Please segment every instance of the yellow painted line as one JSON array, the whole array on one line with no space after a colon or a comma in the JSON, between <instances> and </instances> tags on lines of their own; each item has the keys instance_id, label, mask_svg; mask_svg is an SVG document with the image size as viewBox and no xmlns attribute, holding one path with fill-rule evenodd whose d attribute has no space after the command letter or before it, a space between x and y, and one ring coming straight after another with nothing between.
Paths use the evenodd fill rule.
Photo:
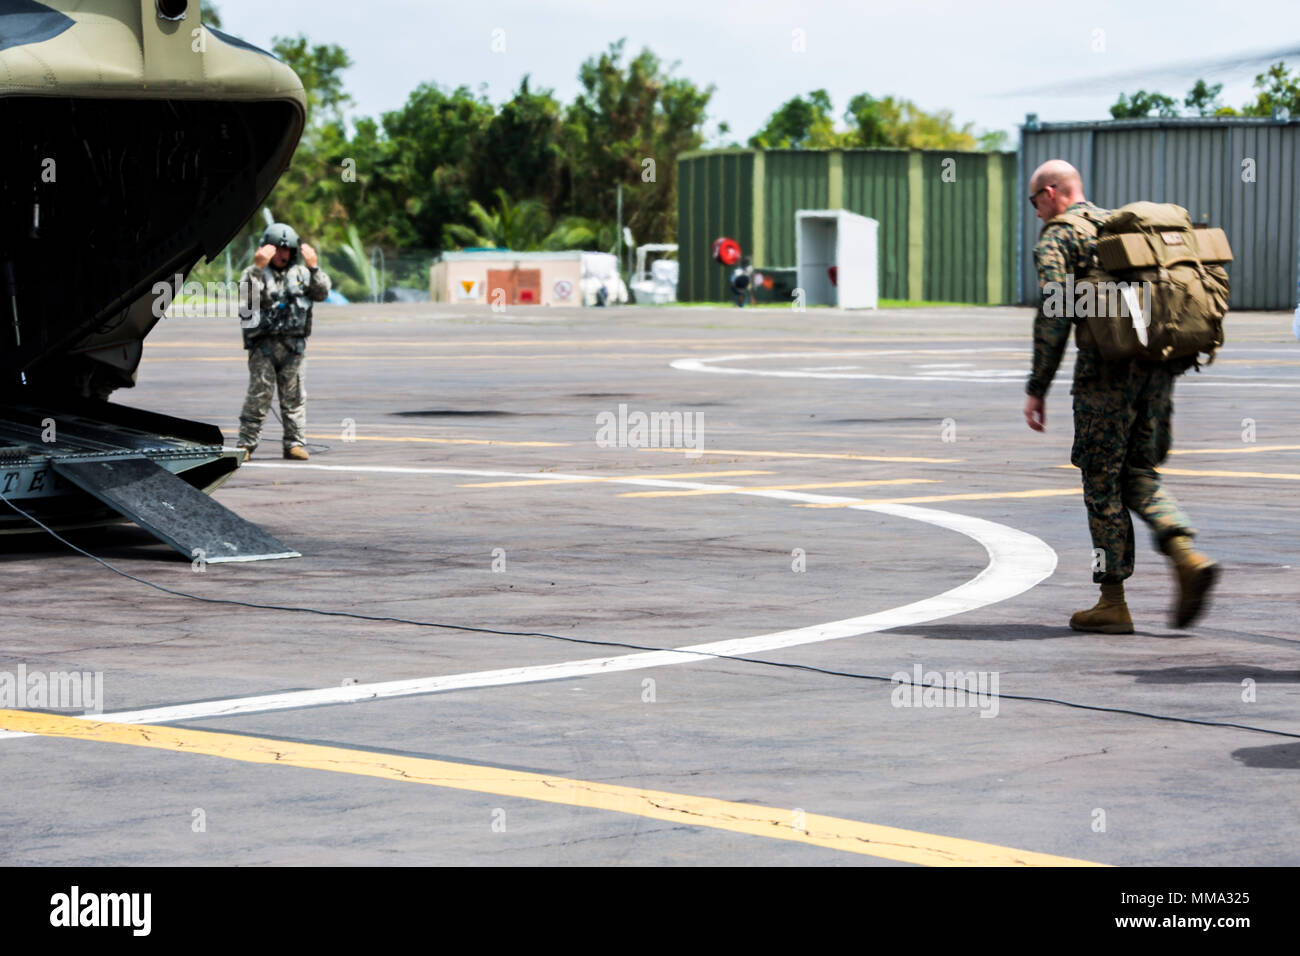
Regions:
<instances>
[{"instance_id":1,"label":"yellow painted line","mask_svg":"<svg viewBox=\"0 0 1300 956\"><path fill-rule=\"evenodd\" d=\"M709 478L767 475L773 473L769 471L747 470L717 471L686 473L607 476L599 476L559 479L538 479L472 483L457 485L466 488L489 488L520 487L582 483L608 482L635 479L676 479Z\"/></svg>"},{"instance_id":2,"label":"yellow painted line","mask_svg":"<svg viewBox=\"0 0 1300 956\"><path fill-rule=\"evenodd\" d=\"M622 493L618 497L644 498L693 496L749 493L759 491L778 491L862 487L867 486L930 483L939 483L936 479L889 479L781 485L765 486L750 486L732 489L700 489L634 492Z\"/></svg>"},{"instance_id":3,"label":"yellow painted line","mask_svg":"<svg viewBox=\"0 0 1300 956\"><path fill-rule=\"evenodd\" d=\"M1236 447L1213 449L1186 449L1170 451L1170 455L1226 454L1236 454L1275 451L1287 451L1300 450L1300 445L1257 445L1244 443L1240 446Z\"/></svg>"},{"instance_id":4,"label":"yellow painted line","mask_svg":"<svg viewBox=\"0 0 1300 956\"><path fill-rule=\"evenodd\" d=\"M415 436L367 436L357 435L348 441L364 441L449 444L464 445L495 445L517 447L568 447L572 443L564 442L515 441L486 440L457 438L439 438ZM317 433L305 435L307 438L340 441L339 435L335 433L326 434Z\"/></svg>"},{"instance_id":5,"label":"yellow painted line","mask_svg":"<svg viewBox=\"0 0 1300 956\"><path fill-rule=\"evenodd\" d=\"M1098 866L1096 863L955 838L772 807L553 776L538 773L274 739L161 726L106 723L86 718L0 709L0 728L45 736L109 743L224 758L241 762L336 772L608 811L795 842L913 864L945 866Z\"/></svg>"},{"instance_id":6,"label":"yellow painted line","mask_svg":"<svg viewBox=\"0 0 1300 956\"><path fill-rule=\"evenodd\" d=\"M969 493L945 495L879 499L866 499L837 503L808 503L795 505L799 507L816 508L838 508L859 505L888 504L914 504L939 502L1034 498L1075 495L1081 494L1081 488L1073 489L1042 489L1013 492L991 493Z\"/></svg>"},{"instance_id":7,"label":"yellow painted line","mask_svg":"<svg viewBox=\"0 0 1300 956\"><path fill-rule=\"evenodd\" d=\"M843 453L826 453L738 450L704 449L701 454L709 455L749 456L804 459L809 458L863 461L903 463L959 463L965 459L949 458L902 457L871 456ZM660 452L681 455L684 449L654 448L638 448L645 452Z\"/></svg>"},{"instance_id":8,"label":"yellow painted line","mask_svg":"<svg viewBox=\"0 0 1300 956\"><path fill-rule=\"evenodd\" d=\"M1300 474L1292 473L1277 473L1200 469L1159 468L1158 472L1162 475L1229 478L1248 478L1282 480L1300 480ZM1055 467L1075 469L1075 465L1059 465Z\"/></svg>"}]
</instances>

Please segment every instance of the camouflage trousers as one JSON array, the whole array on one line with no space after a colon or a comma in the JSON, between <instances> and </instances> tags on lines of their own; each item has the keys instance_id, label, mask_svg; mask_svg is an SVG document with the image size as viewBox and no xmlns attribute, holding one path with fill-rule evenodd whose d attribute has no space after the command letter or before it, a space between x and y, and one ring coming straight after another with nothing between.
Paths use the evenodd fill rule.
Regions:
<instances>
[{"instance_id":1,"label":"camouflage trousers","mask_svg":"<svg viewBox=\"0 0 1300 956\"><path fill-rule=\"evenodd\" d=\"M1175 535L1195 536L1195 530L1172 496L1162 489L1156 468L1166 459L1172 440L1172 398L1174 374L1168 367L1130 362L1090 362L1080 355L1086 376L1076 378L1073 390L1075 433L1071 462L1080 468L1093 549L1093 580L1097 583L1120 583L1132 575L1134 567L1134 531L1130 509L1151 528L1158 548Z\"/></svg>"},{"instance_id":2,"label":"camouflage trousers","mask_svg":"<svg viewBox=\"0 0 1300 956\"><path fill-rule=\"evenodd\" d=\"M278 337L266 337L255 342L248 351L249 387L240 416L240 445L251 450L257 446L264 421L270 409L274 393L278 388L283 434L283 446L286 450L292 446L305 444L305 417L304 354L298 342Z\"/></svg>"}]
</instances>

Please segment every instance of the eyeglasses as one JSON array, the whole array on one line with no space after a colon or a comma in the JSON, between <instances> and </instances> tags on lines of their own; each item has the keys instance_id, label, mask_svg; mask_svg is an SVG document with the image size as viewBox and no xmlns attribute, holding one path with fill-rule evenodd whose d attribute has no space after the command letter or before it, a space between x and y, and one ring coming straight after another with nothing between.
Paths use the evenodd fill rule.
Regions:
<instances>
[{"instance_id":1,"label":"eyeglasses","mask_svg":"<svg viewBox=\"0 0 1300 956\"><path fill-rule=\"evenodd\" d=\"M1056 188L1055 184L1048 184L1043 187L1029 196L1028 199L1030 205L1036 207L1036 203L1037 197L1050 188Z\"/></svg>"}]
</instances>

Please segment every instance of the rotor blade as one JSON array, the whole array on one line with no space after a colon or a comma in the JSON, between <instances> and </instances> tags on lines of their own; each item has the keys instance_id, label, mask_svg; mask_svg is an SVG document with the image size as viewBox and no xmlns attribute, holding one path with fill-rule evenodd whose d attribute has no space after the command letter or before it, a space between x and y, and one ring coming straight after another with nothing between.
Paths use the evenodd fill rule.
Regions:
<instances>
[{"instance_id":1,"label":"rotor blade","mask_svg":"<svg viewBox=\"0 0 1300 956\"><path fill-rule=\"evenodd\" d=\"M1203 78L1218 73L1233 72L1264 63L1300 56L1300 45L1293 45L1269 51L1246 52L1224 57L1184 61L1144 69L1097 76L1082 77L1040 86L1019 89L997 94L1004 97L1033 95L1072 96L1096 95L1098 84L1128 85L1163 80L1180 80L1194 77Z\"/></svg>"}]
</instances>

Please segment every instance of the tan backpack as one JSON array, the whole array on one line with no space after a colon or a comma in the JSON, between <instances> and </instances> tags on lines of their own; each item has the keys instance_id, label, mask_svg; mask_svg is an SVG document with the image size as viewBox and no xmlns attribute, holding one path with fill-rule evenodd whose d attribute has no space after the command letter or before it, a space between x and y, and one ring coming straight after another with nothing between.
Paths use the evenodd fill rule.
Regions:
<instances>
[{"instance_id":1,"label":"tan backpack","mask_svg":"<svg viewBox=\"0 0 1300 956\"><path fill-rule=\"evenodd\" d=\"M1099 225L1078 214L1062 214L1048 223L1066 222L1085 235L1097 237L1096 253L1084 275L1075 279L1076 288L1092 282L1092 295L1080 298L1081 309L1075 308L1078 346L1095 348L1108 360L1139 358L1151 361L1168 361L1208 354L1208 364L1224 341L1222 320L1228 310L1229 280L1223 265L1233 257L1223 229L1194 228L1185 207L1138 201L1115 210Z\"/></svg>"}]
</instances>

